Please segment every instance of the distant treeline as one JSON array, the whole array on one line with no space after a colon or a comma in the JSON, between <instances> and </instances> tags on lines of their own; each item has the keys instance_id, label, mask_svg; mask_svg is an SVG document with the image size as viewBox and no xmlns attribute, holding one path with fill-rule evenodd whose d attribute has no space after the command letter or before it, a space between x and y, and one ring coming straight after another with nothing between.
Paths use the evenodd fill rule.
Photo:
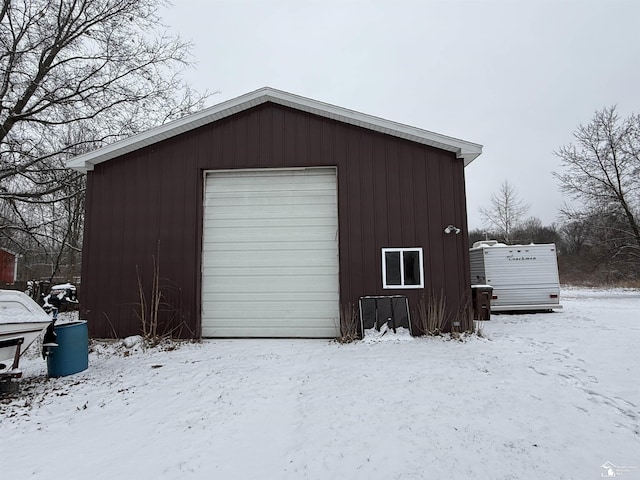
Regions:
<instances>
[{"instance_id":1,"label":"distant treeline","mask_svg":"<svg viewBox=\"0 0 640 480\"><path fill-rule=\"evenodd\" d=\"M625 227L624 220L611 215L593 215L585 218L568 220L564 223L544 226L538 218L532 218L522 223L511 232L509 241L505 241L499 233L478 229L469 231L470 246L476 241L491 239L510 244L553 243L557 246L559 271L561 283L581 285L604 285L640 288L640 257Z\"/></svg>"}]
</instances>

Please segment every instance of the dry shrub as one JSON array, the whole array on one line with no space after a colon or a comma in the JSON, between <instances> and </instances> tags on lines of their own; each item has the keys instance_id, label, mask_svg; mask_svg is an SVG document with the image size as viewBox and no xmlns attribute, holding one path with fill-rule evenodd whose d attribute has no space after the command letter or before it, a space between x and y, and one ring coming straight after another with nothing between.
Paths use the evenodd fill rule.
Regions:
<instances>
[{"instance_id":1,"label":"dry shrub","mask_svg":"<svg viewBox=\"0 0 640 480\"><path fill-rule=\"evenodd\" d=\"M421 335L438 335L449 332L472 332L474 328L472 317L470 313L470 300L468 296L460 303L453 314L447 312L447 308L445 295L442 291L439 295L431 294L428 299L423 294L418 300L417 310L418 327Z\"/></svg>"},{"instance_id":2,"label":"dry shrub","mask_svg":"<svg viewBox=\"0 0 640 480\"><path fill-rule=\"evenodd\" d=\"M151 287L148 296L145 290L145 286L138 265L136 265L136 271L139 301L136 307L135 314L140 323L143 337L146 345L155 346L167 339L182 338L185 329L189 337L196 337L195 332L189 328L185 322L181 321L182 311L179 304L172 303L172 297L180 297L178 287L160 276L160 242L158 241L156 254L152 257L151 280ZM165 319L161 323L161 317Z\"/></svg>"},{"instance_id":3,"label":"dry shrub","mask_svg":"<svg viewBox=\"0 0 640 480\"><path fill-rule=\"evenodd\" d=\"M443 293L437 296L432 293L427 300L423 294L420 298L417 305L418 317L418 327L422 335L439 335L445 331L447 317L446 312L446 301Z\"/></svg>"},{"instance_id":4,"label":"dry shrub","mask_svg":"<svg viewBox=\"0 0 640 480\"><path fill-rule=\"evenodd\" d=\"M474 332L474 326L470 295L467 294L460 303L456 311L453 316L452 323L454 331L463 332Z\"/></svg>"},{"instance_id":5,"label":"dry shrub","mask_svg":"<svg viewBox=\"0 0 640 480\"><path fill-rule=\"evenodd\" d=\"M483 327L483 322L481 321L474 321L473 324L473 331L477 336L481 338L485 338Z\"/></svg>"},{"instance_id":6,"label":"dry shrub","mask_svg":"<svg viewBox=\"0 0 640 480\"><path fill-rule=\"evenodd\" d=\"M157 251L156 255L152 257L152 284L149 300L146 296L138 265L136 265L136 272L138 287L139 303L138 305L139 311L136 312L141 324L143 336L146 340L158 338L158 324L159 310L162 299L162 294L160 290L159 258L160 246L158 241Z\"/></svg>"},{"instance_id":7,"label":"dry shrub","mask_svg":"<svg viewBox=\"0 0 640 480\"><path fill-rule=\"evenodd\" d=\"M359 330L359 322L358 309L354 307L351 302L340 307L340 334L337 338L337 341L341 343L351 343L361 338Z\"/></svg>"}]
</instances>

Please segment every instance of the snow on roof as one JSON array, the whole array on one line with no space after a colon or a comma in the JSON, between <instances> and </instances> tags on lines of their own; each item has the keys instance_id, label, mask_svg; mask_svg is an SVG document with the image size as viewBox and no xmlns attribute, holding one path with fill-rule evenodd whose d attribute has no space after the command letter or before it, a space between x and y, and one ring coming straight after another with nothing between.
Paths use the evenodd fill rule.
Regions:
<instances>
[{"instance_id":1,"label":"snow on roof","mask_svg":"<svg viewBox=\"0 0 640 480\"><path fill-rule=\"evenodd\" d=\"M513 248L550 247L555 248L555 244L551 243L538 244L534 243L524 244L507 244L503 243L493 240L485 240L483 241L478 241L474 242L471 248L474 249L496 247L496 248L507 247Z\"/></svg>"},{"instance_id":2,"label":"snow on roof","mask_svg":"<svg viewBox=\"0 0 640 480\"><path fill-rule=\"evenodd\" d=\"M95 165L221 119L262 104L268 102L274 103L317 115L391 135L456 153L457 158L463 159L465 167L482 153L482 145L477 144L399 123L325 103L268 87L264 87L236 98L221 103L106 146L97 150L75 157L67 162L67 167L83 172L91 171Z\"/></svg>"},{"instance_id":3,"label":"snow on roof","mask_svg":"<svg viewBox=\"0 0 640 480\"><path fill-rule=\"evenodd\" d=\"M494 246L506 246L506 244L498 242L499 241L493 240L481 240L483 241L478 241L474 242L472 248L484 248Z\"/></svg>"}]
</instances>

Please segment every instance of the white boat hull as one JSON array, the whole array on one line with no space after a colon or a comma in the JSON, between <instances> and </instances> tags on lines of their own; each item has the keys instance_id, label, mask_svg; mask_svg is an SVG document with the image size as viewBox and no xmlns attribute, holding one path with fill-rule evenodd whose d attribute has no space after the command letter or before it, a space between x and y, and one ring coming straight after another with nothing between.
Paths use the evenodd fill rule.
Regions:
<instances>
[{"instance_id":1,"label":"white boat hull","mask_svg":"<svg viewBox=\"0 0 640 480\"><path fill-rule=\"evenodd\" d=\"M50 320L46 322L42 322L25 324L6 324L0 325L0 342L14 339L23 338L23 343L20 345L21 353L25 351L38 337L51 322ZM0 373L11 368L15 356L16 346L8 346L6 347L0 347Z\"/></svg>"},{"instance_id":2,"label":"white boat hull","mask_svg":"<svg viewBox=\"0 0 640 480\"><path fill-rule=\"evenodd\" d=\"M43 330L53 321L36 302L22 292L7 290L0 290L0 345L4 343L12 343L11 340L22 338L23 342L19 347L22 354L38 337ZM0 346L0 375L10 371L13 365L16 351L15 345Z\"/></svg>"}]
</instances>

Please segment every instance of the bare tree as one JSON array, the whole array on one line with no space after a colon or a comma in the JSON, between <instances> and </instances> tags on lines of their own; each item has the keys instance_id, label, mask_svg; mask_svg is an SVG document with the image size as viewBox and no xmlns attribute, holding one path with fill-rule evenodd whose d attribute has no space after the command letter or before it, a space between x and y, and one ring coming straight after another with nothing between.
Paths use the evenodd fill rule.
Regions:
<instances>
[{"instance_id":1,"label":"bare tree","mask_svg":"<svg viewBox=\"0 0 640 480\"><path fill-rule=\"evenodd\" d=\"M549 225L545 226L539 218L535 217L530 217L519 222L517 227L511 232L512 241L522 244L537 243L554 243L558 246L560 246L562 239L558 230L558 226L553 223Z\"/></svg>"},{"instance_id":2,"label":"bare tree","mask_svg":"<svg viewBox=\"0 0 640 480\"><path fill-rule=\"evenodd\" d=\"M506 180L502 182L499 192L491 196L491 207L479 209L485 228L492 230L501 235L506 242L510 242L513 231L523 220L530 207L530 205L524 203L520 200L514 187Z\"/></svg>"},{"instance_id":3,"label":"bare tree","mask_svg":"<svg viewBox=\"0 0 640 480\"><path fill-rule=\"evenodd\" d=\"M560 159L562 170L553 174L559 180L561 190L582 204L576 209L564 209L563 213L568 219L577 220L595 216L600 219L599 228L606 230L607 243L613 247L612 256L632 256L640 260L640 115L632 115L623 119L619 117L614 106L596 112L594 118L586 125L580 125L574 133L575 142L561 148L555 153ZM603 233L599 238L605 238Z\"/></svg>"},{"instance_id":4,"label":"bare tree","mask_svg":"<svg viewBox=\"0 0 640 480\"><path fill-rule=\"evenodd\" d=\"M0 217L0 232L9 239L19 230L45 238L55 217L43 218L44 210L37 211L36 205L56 204L84 194L84 178L63 166L65 159L188 113L201 106L206 97L195 94L181 78L180 71L189 64L189 44L165 32L158 12L167 2L163 0L0 0L0 213L11 213ZM61 246L80 247L71 243L64 227L56 241ZM66 224L77 224L76 209L67 204L70 217Z\"/></svg>"}]
</instances>

